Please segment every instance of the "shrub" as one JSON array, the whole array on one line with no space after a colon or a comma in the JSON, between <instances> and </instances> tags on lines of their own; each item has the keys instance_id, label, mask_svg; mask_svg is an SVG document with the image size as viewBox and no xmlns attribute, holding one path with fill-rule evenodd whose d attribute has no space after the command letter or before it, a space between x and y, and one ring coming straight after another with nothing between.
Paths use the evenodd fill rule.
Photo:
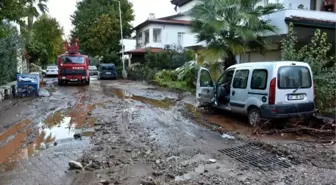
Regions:
<instances>
[{"instance_id":1,"label":"shrub","mask_svg":"<svg viewBox=\"0 0 336 185\"><path fill-rule=\"evenodd\" d=\"M134 80L139 80L152 81L154 79L155 73L158 71L147 66L142 64L136 63L138 64L133 64L131 68L130 66L127 70L128 76L129 79Z\"/></svg>"},{"instance_id":2,"label":"shrub","mask_svg":"<svg viewBox=\"0 0 336 185\"><path fill-rule=\"evenodd\" d=\"M0 84L4 84L9 82L13 80L15 80L16 76L17 68L17 62L18 52L20 48L20 40L17 29L13 26L4 23L0 23L0 30L2 30L2 33L0 39Z\"/></svg>"},{"instance_id":3,"label":"shrub","mask_svg":"<svg viewBox=\"0 0 336 185\"><path fill-rule=\"evenodd\" d=\"M174 70L162 70L155 74L155 82L159 85L165 87L182 90L185 91L194 92L196 87L197 71L197 67L194 61L191 61L178 68Z\"/></svg>"},{"instance_id":4,"label":"shrub","mask_svg":"<svg viewBox=\"0 0 336 185\"><path fill-rule=\"evenodd\" d=\"M160 70L165 69L174 69L181 66L185 63L193 59L192 51L185 50L185 51L181 53L171 50L165 50L157 53L147 52L145 56L145 65L146 65L151 68L155 68Z\"/></svg>"},{"instance_id":5,"label":"shrub","mask_svg":"<svg viewBox=\"0 0 336 185\"><path fill-rule=\"evenodd\" d=\"M293 26L294 25L290 24L288 36L282 40L282 48L283 52L281 57L283 61L284 60L300 61L307 62L311 66L314 77L314 83L316 90L316 103L317 109L323 110L332 106L335 99L336 76L335 63L335 58L328 55L332 47L331 43L327 43L327 34L322 32L318 29L316 30L314 35L312 38L310 43L296 50L297 38L293 33Z\"/></svg>"}]
</instances>

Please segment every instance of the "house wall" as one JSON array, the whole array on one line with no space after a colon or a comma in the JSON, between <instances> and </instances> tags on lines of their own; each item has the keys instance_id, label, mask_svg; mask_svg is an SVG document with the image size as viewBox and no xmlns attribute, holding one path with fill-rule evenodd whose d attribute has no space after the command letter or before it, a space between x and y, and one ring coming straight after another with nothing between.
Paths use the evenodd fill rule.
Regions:
<instances>
[{"instance_id":1,"label":"house wall","mask_svg":"<svg viewBox=\"0 0 336 185\"><path fill-rule=\"evenodd\" d=\"M291 17L293 16L302 17L314 19L325 20L336 21L336 13L331 12L327 12L308 10L304 10L284 9L286 10L281 10L271 14L262 17L262 19L267 19L271 21L271 24L276 25L278 29L277 33L275 33L269 32L264 34L264 36L269 36L279 34L279 35L288 33L288 26L284 19L287 17Z\"/></svg>"},{"instance_id":2,"label":"house wall","mask_svg":"<svg viewBox=\"0 0 336 185\"><path fill-rule=\"evenodd\" d=\"M193 19L189 16L181 16L179 17L173 18L173 20L181 20L190 21Z\"/></svg>"},{"instance_id":3,"label":"house wall","mask_svg":"<svg viewBox=\"0 0 336 185\"><path fill-rule=\"evenodd\" d=\"M274 50L272 51L268 51L264 54L263 55L256 52L250 52L240 55L240 63L253 62L257 62L274 61L280 61L281 59L281 50Z\"/></svg>"},{"instance_id":4,"label":"house wall","mask_svg":"<svg viewBox=\"0 0 336 185\"><path fill-rule=\"evenodd\" d=\"M150 42L145 45L139 46L142 47L147 47L164 48L165 45L177 45L178 43L178 32L182 32L184 33L182 47L196 43L196 39L195 34L191 33L191 32L188 26L178 25L173 25L155 24L151 24L149 25L144 27L139 30L137 30L137 32L142 34L142 39L144 44L144 34L145 30L149 29L150 36L149 41ZM157 28L161 29L161 41L160 43L156 43L154 42L153 33L153 29L154 29Z\"/></svg>"}]
</instances>

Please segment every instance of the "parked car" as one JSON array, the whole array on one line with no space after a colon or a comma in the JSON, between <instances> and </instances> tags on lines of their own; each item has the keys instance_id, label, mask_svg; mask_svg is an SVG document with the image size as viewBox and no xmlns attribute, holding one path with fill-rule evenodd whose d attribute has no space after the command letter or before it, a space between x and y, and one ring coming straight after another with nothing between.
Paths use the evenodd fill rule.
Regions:
<instances>
[{"instance_id":1,"label":"parked car","mask_svg":"<svg viewBox=\"0 0 336 185\"><path fill-rule=\"evenodd\" d=\"M46 76L58 76L58 67L56 66L48 66L46 72Z\"/></svg>"},{"instance_id":2,"label":"parked car","mask_svg":"<svg viewBox=\"0 0 336 185\"><path fill-rule=\"evenodd\" d=\"M89 70L90 76L93 76L98 75L98 70L96 66L89 66Z\"/></svg>"},{"instance_id":3,"label":"parked car","mask_svg":"<svg viewBox=\"0 0 336 185\"><path fill-rule=\"evenodd\" d=\"M312 72L310 66L306 63L291 61L283 62L276 61L272 62L262 62L237 64L229 67L216 82L212 81L209 71L205 68L201 68L198 73L196 98L198 102L198 107L212 106L235 113L247 115L249 124L254 126L260 118L274 119L279 118L287 118L299 115L313 115L315 111L315 106L314 101L315 97L313 78Z\"/></svg>"},{"instance_id":4,"label":"parked car","mask_svg":"<svg viewBox=\"0 0 336 185\"><path fill-rule=\"evenodd\" d=\"M116 69L115 70L115 65L111 63L109 64L100 64L98 70L98 79L111 79L115 80L117 76Z\"/></svg>"}]
</instances>

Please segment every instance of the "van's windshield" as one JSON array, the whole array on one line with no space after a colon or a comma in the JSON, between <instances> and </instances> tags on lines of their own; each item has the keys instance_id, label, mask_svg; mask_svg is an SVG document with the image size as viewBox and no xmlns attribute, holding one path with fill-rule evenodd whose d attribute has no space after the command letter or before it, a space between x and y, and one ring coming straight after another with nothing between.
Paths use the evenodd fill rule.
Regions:
<instances>
[{"instance_id":1,"label":"van's windshield","mask_svg":"<svg viewBox=\"0 0 336 185\"><path fill-rule=\"evenodd\" d=\"M283 66L285 67L280 67L278 71L278 88L281 89L289 89L306 88L310 88L312 85L311 76L310 72L308 68L303 66Z\"/></svg>"}]
</instances>

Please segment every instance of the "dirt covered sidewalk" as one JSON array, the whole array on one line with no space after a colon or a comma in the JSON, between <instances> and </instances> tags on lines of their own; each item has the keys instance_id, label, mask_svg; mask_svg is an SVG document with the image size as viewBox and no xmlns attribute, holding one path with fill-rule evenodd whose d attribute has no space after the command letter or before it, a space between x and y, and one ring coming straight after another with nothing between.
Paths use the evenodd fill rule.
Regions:
<instances>
[{"instance_id":1,"label":"dirt covered sidewalk","mask_svg":"<svg viewBox=\"0 0 336 185\"><path fill-rule=\"evenodd\" d=\"M91 116L95 118L94 132L91 137L92 149L84 154L78 161L84 166L84 170L70 170L74 175L73 185L86 183L93 184L154 184L270 184L335 184L336 180L335 173L336 157L333 143L322 144L311 141L303 141L304 136L283 135L263 136L254 137L252 128L247 127L244 118L219 114L211 114L198 111L192 106L194 99L189 95L170 92L143 84L132 82L117 82L100 84L106 102L102 103L93 110Z\"/></svg>"}]
</instances>

